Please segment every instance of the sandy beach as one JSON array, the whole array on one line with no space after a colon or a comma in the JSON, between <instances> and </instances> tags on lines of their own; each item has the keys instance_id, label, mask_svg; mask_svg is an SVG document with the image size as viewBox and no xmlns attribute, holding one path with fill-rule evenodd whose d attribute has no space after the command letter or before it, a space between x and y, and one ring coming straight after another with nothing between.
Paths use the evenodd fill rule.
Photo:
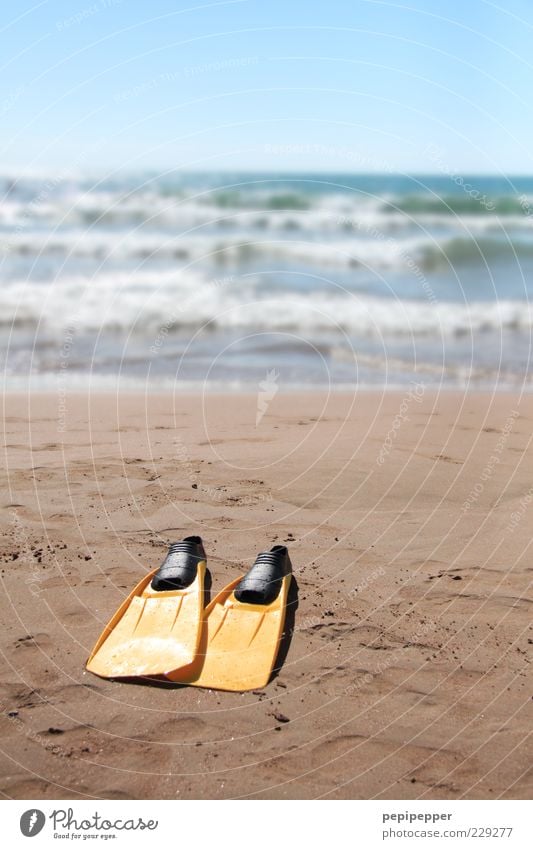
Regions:
<instances>
[{"instance_id":1,"label":"sandy beach","mask_svg":"<svg viewBox=\"0 0 533 849\"><path fill-rule=\"evenodd\" d=\"M531 731L533 704L530 663L533 645L531 577L533 396L418 392L278 395L262 410L255 395L10 395L4 398L4 461L2 489L0 790L5 798L287 798L425 799L530 798L533 790ZM133 585L163 559L168 542L199 533L205 541L214 592L248 568L258 552L282 542L289 546L298 586L298 603L285 662L264 692L240 694L100 680L84 670L85 660L104 624Z\"/></svg>"}]
</instances>

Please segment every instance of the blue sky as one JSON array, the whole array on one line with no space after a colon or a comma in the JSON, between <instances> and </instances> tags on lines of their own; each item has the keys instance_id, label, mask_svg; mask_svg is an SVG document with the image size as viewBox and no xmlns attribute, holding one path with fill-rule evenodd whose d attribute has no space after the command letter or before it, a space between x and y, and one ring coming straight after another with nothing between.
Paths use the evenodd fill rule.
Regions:
<instances>
[{"instance_id":1,"label":"blue sky","mask_svg":"<svg viewBox=\"0 0 533 849\"><path fill-rule=\"evenodd\" d=\"M283 170L431 172L443 168L463 173L533 173L531 98L533 87L533 3L517 0L498 4L479 0L410 0L406 4L368 0L307 1L245 0L218 3L157 0L53 0L22 3L2 5L0 16L0 88L1 150L0 169L60 169L68 165L91 169Z\"/></svg>"}]
</instances>

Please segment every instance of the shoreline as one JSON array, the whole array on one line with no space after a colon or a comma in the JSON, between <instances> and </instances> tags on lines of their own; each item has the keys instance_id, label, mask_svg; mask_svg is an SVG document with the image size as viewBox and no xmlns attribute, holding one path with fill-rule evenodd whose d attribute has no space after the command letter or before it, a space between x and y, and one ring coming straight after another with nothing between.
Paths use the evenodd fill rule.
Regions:
<instances>
[{"instance_id":1,"label":"shoreline","mask_svg":"<svg viewBox=\"0 0 533 849\"><path fill-rule=\"evenodd\" d=\"M463 397L513 395L520 397L531 397L533 393L533 384L520 387L512 384L501 385L496 388L460 387L449 385L437 386L414 380L404 384L388 384L382 385L368 384L349 387L342 385L335 385L327 387L280 387L277 395L285 397L299 396L340 395L380 395L404 393L414 386L424 386L425 394L440 395L459 395ZM189 388L190 383L175 387L146 389L138 386L116 388L101 386L95 388L73 389L61 387L53 388L5 388L1 393L3 397L27 395L33 397L39 396L46 397L56 396L60 392L70 397L93 397L114 395L118 397L123 396L141 395L167 397L172 394L192 398L202 395L212 397L245 396L252 397L258 393L257 384L248 384L241 387L229 386L225 389L218 387L206 390L202 387Z\"/></svg>"}]
</instances>

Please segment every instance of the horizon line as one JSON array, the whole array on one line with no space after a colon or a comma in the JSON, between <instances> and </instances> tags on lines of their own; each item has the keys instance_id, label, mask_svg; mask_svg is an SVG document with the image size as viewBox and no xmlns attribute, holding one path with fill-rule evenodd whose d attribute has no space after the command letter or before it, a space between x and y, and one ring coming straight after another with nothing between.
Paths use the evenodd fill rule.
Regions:
<instances>
[{"instance_id":1,"label":"horizon line","mask_svg":"<svg viewBox=\"0 0 533 849\"><path fill-rule=\"evenodd\" d=\"M143 174L158 175L177 173L194 176L215 175L258 175L270 177L282 176L303 177L314 175L333 177L363 177L382 176L411 178L436 177L446 178L453 181L453 177L466 176L494 179L533 178L533 170L529 172L522 171L514 172L458 171L451 173L440 171L425 171L379 170L359 171L310 169L306 170L285 168L276 169L264 168L246 168L190 169L177 166L157 168L150 166L144 166L130 170L118 164L112 167L96 166L88 166L85 170L74 163L71 169L68 165L62 167L56 166L37 168L18 166L0 168L0 178L64 174L70 170L74 173L103 175L107 173Z\"/></svg>"}]
</instances>

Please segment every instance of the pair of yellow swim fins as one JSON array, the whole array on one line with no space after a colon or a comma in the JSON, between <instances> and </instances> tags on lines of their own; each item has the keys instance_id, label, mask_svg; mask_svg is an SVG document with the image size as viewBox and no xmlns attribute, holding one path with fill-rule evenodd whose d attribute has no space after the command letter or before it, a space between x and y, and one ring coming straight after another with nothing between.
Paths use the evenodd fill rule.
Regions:
<instances>
[{"instance_id":1,"label":"pair of yellow swim fins","mask_svg":"<svg viewBox=\"0 0 533 849\"><path fill-rule=\"evenodd\" d=\"M283 633L292 569L287 547L279 545L258 555L250 571L229 584L204 608L206 554L200 537L193 536L172 544L161 567L148 574L136 587L116 612L100 636L87 662L87 670L104 678L163 676L172 681L202 687L233 691L257 689L266 685L271 676Z\"/></svg>"}]
</instances>

